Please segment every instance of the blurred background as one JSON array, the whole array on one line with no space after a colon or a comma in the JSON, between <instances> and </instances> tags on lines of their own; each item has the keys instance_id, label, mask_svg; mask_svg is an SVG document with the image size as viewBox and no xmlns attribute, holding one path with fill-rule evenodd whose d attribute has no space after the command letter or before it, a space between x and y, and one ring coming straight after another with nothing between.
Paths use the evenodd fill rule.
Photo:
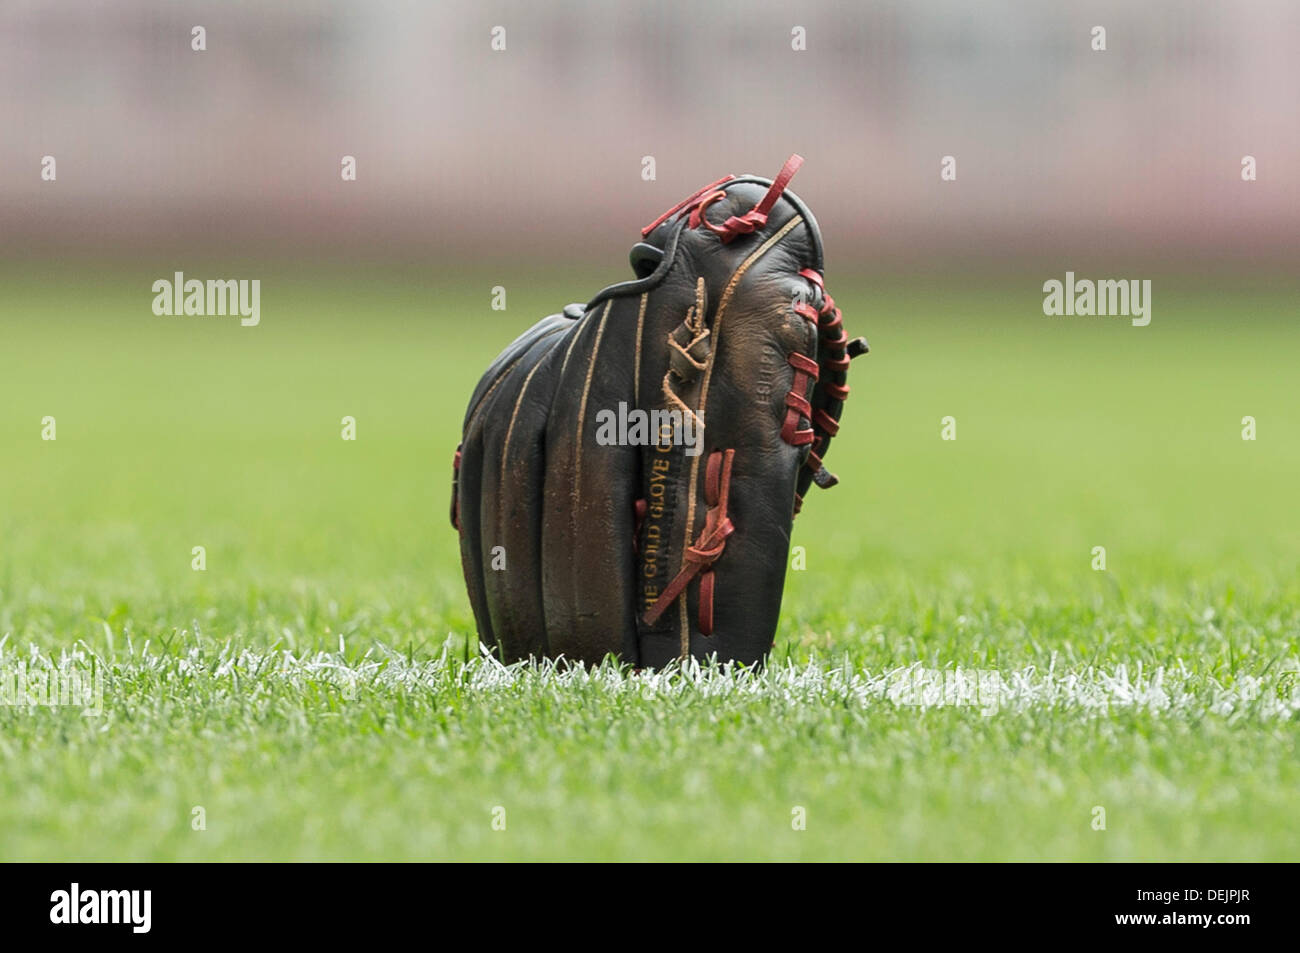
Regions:
<instances>
[{"instance_id":1,"label":"blurred background","mask_svg":"<svg viewBox=\"0 0 1300 953\"><path fill-rule=\"evenodd\" d=\"M694 189L728 172L773 175L794 150L808 159L792 186L817 212L827 244L827 278L851 332L871 339L830 462L844 482L805 506L795 537L825 544L822 566L854 567L863 588L894 578L898 595L981 576L986 587L1022 578L1094 585L1086 554L1104 540L1151 579L1290 578L1298 531L1283 517L1300 465L1295 261L1300 250L1300 6L1279 0L1198 3L718 2L190 2L5 0L0 6L0 576L21 613L0 619L0 632L51 632L33 621L45 607L82 632L86 594L108 616L130 592L176 593L159 626L184 621L204 592L324 585L365 605L405 584L407 603L469 630L454 535L445 520L451 462L468 393L492 356L536 319L630 274L626 256L641 226ZM190 277L261 279L261 325L244 329L232 318L154 316L151 283L180 269ZM1153 320L1044 317L1042 283L1069 270L1088 277L1153 279ZM787 617L792 634L827 627L824 577L792 574ZM208 625L240 632L265 623L251 596L241 619ZM206 574L190 572L190 547L204 541L216 551ZM939 441L939 420L952 414L960 425L957 443ZM38 440L45 415L58 418L58 443ZM357 443L338 439L343 415L357 417ZM1240 440L1243 416L1258 418L1260 440ZM1242 181L1242 156L1257 158L1258 181ZM956 181L940 180L942 156L956 157ZM341 179L342 156L356 157L356 181ZM41 179L44 155L56 157L57 180ZM1105 27L1106 52L1093 52L1093 26ZM505 311L490 307L495 286L508 291ZM192 50L193 27L204 27L205 51Z\"/></svg>"},{"instance_id":2,"label":"blurred background","mask_svg":"<svg viewBox=\"0 0 1300 953\"><path fill-rule=\"evenodd\" d=\"M1286 0L1060 4L1024 2L679 2L642 3L282 0L278 3L6 0L0 7L0 241L7 256L176 252L403 262L424 267L544 260L607 265L638 228L685 194L727 172L774 175L790 151L809 159L794 187L819 213L830 251L829 269L942 271L1066 260L1077 267L1125 260L1146 267L1291 266L1300 247L1300 6ZM42 155L58 159L57 186L38 176ZM1241 181L1242 156L1258 158L1258 182ZM341 156L357 157L357 181L340 181ZM940 159L957 158L957 181L939 182ZM206 52L190 50L194 25L206 28ZM1093 52L1091 29L1105 26L1107 51ZM656 180L642 181L642 156L656 158ZM494 26L505 27L505 52L490 49ZM794 27L806 30L806 52L791 50Z\"/></svg>"},{"instance_id":3,"label":"blurred background","mask_svg":"<svg viewBox=\"0 0 1300 953\"><path fill-rule=\"evenodd\" d=\"M125 662L144 653L334 651L355 661L387 645L416 660L473 653L477 642L448 511L453 456L470 391L493 356L537 319L631 274L626 255L642 224L725 172L773 175L796 150L808 160L792 184L824 229L828 281L850 334L869 338L828 464L842 482L809 498L792 530L808 568L788 573L775 656L877 673L908 665L1067 673L1185 671L1225 690L1300 662L1300 402L1295 367L1300 348L1300 5L1291 0L1031 2L716 2L0 0L0 664L36 647L52 656L80 644ZM175 705L150 669L110 702L109 724L0 712L0 854L8 858L303 858L659 856L689 842L704 856L967 858L1294 859L1295 725L1244 710L1178 721L1138 712L1072 716L1050 699L1018 720L829 703L816 723L785 702L734 716L682 705L640 721L580 690L568 700L537 696L531 721L497 722L500 696L421 695L422 716L396 697L357 707L242 680ZM1152 281L1151 320L1044 316L1042 284L1065 275ZM230 317L154 315L152 283L182 270L188 278L260 280L260 325ZM805 804L817 819L797 841L764 839L757 798ZM457 821L499 802L500 790L541 808L511 817L512 840ZM1116 819L1104 840L1085 823L1100 802ZM189 828L194 803L212 808L212 830L198 838ZM956 181L940 180L942 157L956 158ZM1258 181L1241 180L1245 155L1256 157ZM1107 51L1092 51L1092 27L1105 27Z\"/></svg>"}]
</instances>

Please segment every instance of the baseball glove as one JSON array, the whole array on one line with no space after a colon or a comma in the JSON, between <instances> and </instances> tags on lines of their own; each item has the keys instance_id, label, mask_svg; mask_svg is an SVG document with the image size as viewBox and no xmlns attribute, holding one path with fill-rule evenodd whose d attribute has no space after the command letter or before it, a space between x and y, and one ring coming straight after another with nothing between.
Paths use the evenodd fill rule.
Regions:
<instances>
[{"instance_id":1,"label":"baseball glove","mask_svg":"<svg viewBox=\"0 0 1300 953\"><path fill-rule=\"evenodd\" d=\"M803 161L796 154L774 179L728 176L699 190L645 227L630 256L635 279L602 289L585 305L571 305L533 326L495 359L471 396L456 457L450 519L459 532L464 573L480 636L504 661L550 657L595 664L610 654L636 667L656 667L685 656L751 663L760 662L774 643L793 522L809 486L832 487L837 479L822 466L850 390L845 382L850 358L867 351L866 341L846 338L839 310L823 286L823 244L814 216L786 186Z\"/></svg>"}]
</instances>

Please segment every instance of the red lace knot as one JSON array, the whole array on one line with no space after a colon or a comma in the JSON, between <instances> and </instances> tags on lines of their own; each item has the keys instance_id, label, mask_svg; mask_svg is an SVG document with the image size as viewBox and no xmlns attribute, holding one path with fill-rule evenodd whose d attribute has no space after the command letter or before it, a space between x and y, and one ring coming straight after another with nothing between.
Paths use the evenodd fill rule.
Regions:
<instances>
[{"instance_id":1,"label":"red lace knot","mask_svg":"<svg viewBox=\"0 0 1300 953\"><path fill-rule=\"evenodd\" d=\"M720 226L716 226L704 219L705 225L712 231L720 235L721 239L724 244L728 243L741 234L748 234L767 223L767 215L754 209L741 216L731 216Z\"/></svg>"},{"instance_id":2,"label":"red lace knot","mask_svg":"<svg viewBox=\"0 0 1300 953\"><path fill-rule=\"evenodd\" d=\"M713 631L714 576L712 566L724 551L727 538L736 530L727 513L731 473L735 449L711 452L707 462L705 478L705 501L708 506L704 527L694 544L686 548L680 570L643 617L647 625L654 625L670 605L681 595L696 576L700 578L698 606L698 628L703 635L711 635Z\"/></svg>"},{"instance_id":3,"label":"red lace knot","mask_svg":"<svg viewBox=\"0 0 1300 953\"><path fill-rule=\"evenodd\" d=\"M686 549L686 559L693 564L697 564L702 569L710 567L722 553L725 548L726 540L734 531L734 526L729 518L723 517L710 533L706 525L705 534L694 544Z\"/></svg>"},{"instance_id":4,"label":"red lace knot","mask_svg":"<svg viewBox=\"0 0 1300 953\"><path fill-rule=\"evenodd\" d=\"M718 235L724 244L728 243L739 235L751 233L766 224L771 210L804 160L801 156L794 154L788 159L762 199L750 210L739 216L731 216L719 225L710 222L704 214L711 205L726 197L726 192L718 187L736 178L729 175L700 189L670 209L642 230L642 235L646 236L662 223L684 212L689 211L688 226L693 229L703 226Z\"/></svg>"},{"instance_id":5,"label":"red lace knot","mask_svg":"<svg viewBox=\"0 0 1300 953\"><path fill-rule=\"evenodd\" d=\"M643 237L647 236L656 228L664 222L685 210L697 207L704 197L715 190L721 185L734 179L735 175L728 175L698 190L668 210L641 230Z\"/></svg>"},{"instance_id":6,"label":"red lace knot","mask_svg":"<svg viewBox=\"0 0 1300 953\"><path fill-rule=\"evenodd\" d=\"M708 193L698 199L691 208L688 223L689 228L698 228L702 224L713 230L718 230L703 216L708 207L727 196L725 191L719 189Z\"/></svg>"}]
</instances>

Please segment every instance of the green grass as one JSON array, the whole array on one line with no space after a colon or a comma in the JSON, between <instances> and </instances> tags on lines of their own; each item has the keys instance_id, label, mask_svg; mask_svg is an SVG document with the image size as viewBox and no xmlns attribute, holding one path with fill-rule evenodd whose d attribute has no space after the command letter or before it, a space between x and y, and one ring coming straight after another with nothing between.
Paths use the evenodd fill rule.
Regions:
<instances>
[{"instance_id":1,"label":"green grass","mask_svg":"<svg viewBox=\"0 0 1300 953\"><path fill-rule=\"evenodd\" d=\"M1039 278L970 288L921 282L882 287L828 275L851 332L868 334L874 354L854 364L852 399L828 463L843 483L811 497L794 530L808 569L790 574L774 665L759 677L690 670L660 676L509 671L478 657L447 509L451 461L467 396L486 362L522 327L612 276L545 284L472 275L370 280L263 274L262 327L245 329L235 319L153 317L148 276L99 280L46 273L5 279L0 335L0 676L23 665L102 666L104 714L84 718L78 708L0 707L0 854L5 859L493 858L1296 859L1300 613L1294 492L1300 461L1293 289L1158 278L1152 326L1138 330L1117 319L1043 317ZM996 703L922 704L898 690L905 671L997 671ZM487 288L507 280L510 310L490 312ZM357 417L358 441L340 440L342 416ZM1241 440L1241 417L1258 419L1259 440ZM943 416L957 417L958 440L940 441ZM39 439L44 416L57 417L57 441ZM1107 571L1092 571L1092 547L1107 547ZM207 571L190 569L196 545L207 547ZM807 809L807 830L791 830L793 808ZM1106 808L1106 831L1092 830L1094 807ZM191 829L193 807L205 808L206 830ZM496 806L506 808L506 831L492 829Z\"/></svg>"}]
</instances>

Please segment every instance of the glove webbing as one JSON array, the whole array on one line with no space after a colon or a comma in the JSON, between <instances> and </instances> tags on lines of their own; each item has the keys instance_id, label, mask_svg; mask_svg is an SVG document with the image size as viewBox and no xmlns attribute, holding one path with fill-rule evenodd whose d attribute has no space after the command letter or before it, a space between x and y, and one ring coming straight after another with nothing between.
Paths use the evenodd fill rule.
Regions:
<instances>
[{"instance_id":1,"label":"glove webbing","mask_svg":"<svg viewBox=\"0 0 1300 953\"><path fill-rule=\"evenodd\" d=\"M841 311L825 288L822 274L812 269L803 269L798 273L822 292L822 304L818 310L804 301L794 305L794 311L812 322L818 328L819 352L825 355L820 366L838 379L820 379L817 373L809 375L829 398L842 404L849 397L850 387L843 381L852 358L868 352L869 348L864 338L849 340L843 326ZM802 387L807 384L797 377L787 399L788 415L781 434L788 442L795 443L786 434L791 431L801 444L812 443L805 465L813 472L813 480L819 487L828 488L838 483L838 478L823 466L822 456L830 439L839 432L838 412L833 415L822 407L813 412L808 401L791 401L792 397L802 396ZM812 423L812 430L796 430L797 422L792 425L789 418L797 412L804 414ZM802 504L802 497L796 493L794 511L798 514ZM791 355L791 363L799 370L793 359L797 355Z\"/></svg>"},{"instance_id":2,"label":"glove webbing","mask_svg":"<svg viewBox=\"0 0 1300 953\"><path fill-rule=\"evenodd\" d=\"M666 610L685 589L696 575L700 575L698 626L703 635L711 635L713 631L713 611L714 575L711 566L723 552L727 538L736 530L727 514L731 473L735 449L711 452L707 464L705 486L705 500L709 507L704 526L694 545L687 548L680 571L643 617L647 625L654 625Z\"/></svg>"}]
</instances>

